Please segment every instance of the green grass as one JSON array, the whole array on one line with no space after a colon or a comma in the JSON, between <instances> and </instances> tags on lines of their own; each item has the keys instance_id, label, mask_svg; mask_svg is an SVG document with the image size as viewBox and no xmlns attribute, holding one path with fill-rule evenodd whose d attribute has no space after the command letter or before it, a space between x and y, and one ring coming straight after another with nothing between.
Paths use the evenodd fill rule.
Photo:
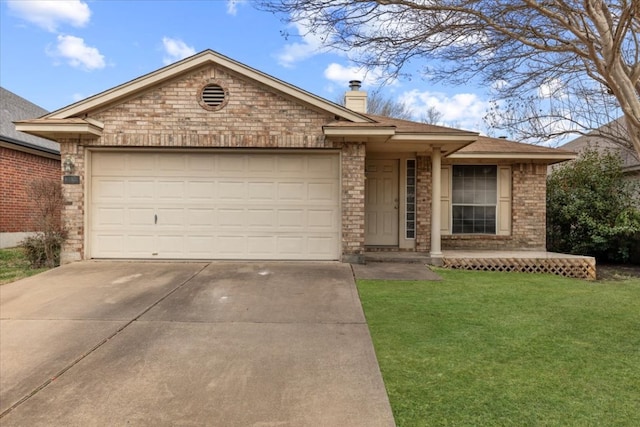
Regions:
<instances>
[{"instance_id":1,"label":"green grass","mask_svg":"<svg viewBox=\"0 0 640 427\"><path fill-rule=\"evenodd\" d=\"M440 282L403 282L362 280L357 283L397 426L640 426L640 279L610 282L591 282L546 275L437 270L444 280Z\"/></svg>"},{"instance_id":2,"label":"green grass","mask_svg":"<svg viewBox=\"0 0 640 427\"><path fill-rule=\"evenodd\" d=\"M7 249L0 249L0 285L8 283L43 272L47 268L37 269L31 269L28 261L25 257L23 251L19 248L11 248Z\"/></svg>"}]
</instances>

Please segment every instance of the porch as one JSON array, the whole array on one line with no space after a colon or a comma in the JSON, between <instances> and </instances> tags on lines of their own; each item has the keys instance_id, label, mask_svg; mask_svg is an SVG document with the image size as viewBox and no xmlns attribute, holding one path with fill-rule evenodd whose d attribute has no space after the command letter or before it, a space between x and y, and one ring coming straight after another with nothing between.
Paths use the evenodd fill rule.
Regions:
<instances>
[{"instance_id":1,"label":"porch","mask_svg":"<svg viewBox=\"0 0 640 427\"><path fill-rule=\"evenodd\" d=\"M444 250L441 257L431 259L428 253L401 251L386 251L374 250L365 252L365 262L395 262L418 263L441 265L446 268L482 271L493 271L539 273L545 273L590 280L596 280L596 259L592 257L541 251L485 251L463 250Z\"/></svg>"}]
</instances>

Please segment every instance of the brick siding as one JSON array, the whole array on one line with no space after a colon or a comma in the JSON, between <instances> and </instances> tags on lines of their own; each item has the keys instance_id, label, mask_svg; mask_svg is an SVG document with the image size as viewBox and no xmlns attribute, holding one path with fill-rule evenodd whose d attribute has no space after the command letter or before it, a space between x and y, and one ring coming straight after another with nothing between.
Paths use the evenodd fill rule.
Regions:
<instances>
[{"instance_id":1,"label":"brick siding","mask_svg":"<svg viewBox=\"0 0 640 427\"><path fill-rule=\"evenodd\" d=\"M442 235L442 249L449 250L546 250L546 186L547 164L520 163L512 165L512 231L510 236L464 235Z\"/></svg>"},{"instance_id":2,"label":"brick siding","mask_svg":"<svg viewBox=\"0 0 640 427\"><path fill-rule=\"evenodd\" d=\"M59 181L61 175L60 166L60 160L52 159L0 146L0 232L28 232L37 231L34 222L33 214L34 206L29 194L29 186L31 181L36 178L48 178Z\"/></svg>"},{"instance_id":3,"label":"brick siding","mask_svg":"<svg viewBox=\"0 0 640 427\"><path fill-rule=\"evenodd\" d=\"M341 149L342 185L342 254L344 260L360 260L364 251L364 166L365 148L363 144L353 143L335 144L325 139L322 126L334 120L333 115L284 96L259 83L215 65L207 65L162 84L123 102L98 111L90 112L88 116L104 123L103 137L79 142L68 140L60 140L62 157L72 158L81 181L80 185L63 185L66 203L64 211L64 223L70 235L63 247L61 262L66 263L85 258L84 198L86 148L97 147L211 148L330 149ZM209 82L221 84L228 92L228 105L217 111L208 111L199 105L200 89Z\"/></svg>"}]
</instances>

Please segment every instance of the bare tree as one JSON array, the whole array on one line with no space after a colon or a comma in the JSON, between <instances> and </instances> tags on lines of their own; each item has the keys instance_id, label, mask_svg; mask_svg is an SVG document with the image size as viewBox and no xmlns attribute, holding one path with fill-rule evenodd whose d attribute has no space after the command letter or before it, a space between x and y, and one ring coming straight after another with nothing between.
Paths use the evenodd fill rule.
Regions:
<instances>
[{"instance_id":1,"label":"bare tree","mask_svg":"<svg viewBox=\"0 0 640 427\"><path fill-rule=\"evenodd\" d=\"M433 106L432 106L427 109L427 111L421 116L420 121L427 124L439 125L443 117L443 113L439 111Z\"/></svg>"},{"instance_id":2,"label":"bare tree","mask_svg":"<svg viewBox=\"0 0 640 427\"><path fill-rule=\"evenodd\" d=\"M284 13L285 19L302 25L310 32L323 35L327 47L348 51L352 60L369 67L382 67L392 76L400 74L407 63L416 59L426 60L425 74L438 80L461 84L475 78L494 89L494 108L488 116L493 126L508 130L521 139L538 140L571 133L587 133L622 115L627 128L626 143L640 154L640 0L524 0L520 1L506 0L274 0L263 2L261 7L269 11Z\"/></svg>"},{"instance_id":3,"label":"bare tree","mask_svg":"<svg viewBox=\"0 0 640 427\"><path fill-rule=\"evenodd\" d=\"M380 91L376 90L368 94L367 101L367 112L371 114L407 120L411 120L413 115L411 108L405 103L394 99L390 97L385 97ZM337 100L338 104L344 105L344 95Z\"/></svg>"},{"instance_id":4,"label":"bare tree","mask_svg":"<svg viewBox=\"0 0 640 427\"><path fill-rule=\"evenodd\" d=\"M32 201L32 219L38 235L26 239L20 244L27 252L27 256L35 269L43 266L51 268L57 265L59 261L60 246L66 235L62 222L61 216L64 203L64 198L60 181L46 178L37 178L29 183L28 194Z\"/></svg>"}]
</instances>

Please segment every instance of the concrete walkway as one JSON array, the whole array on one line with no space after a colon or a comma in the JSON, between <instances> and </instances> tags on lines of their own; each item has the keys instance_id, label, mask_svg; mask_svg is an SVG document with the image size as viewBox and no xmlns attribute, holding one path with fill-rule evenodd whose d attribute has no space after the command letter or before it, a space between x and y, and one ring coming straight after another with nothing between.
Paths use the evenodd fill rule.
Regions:
<instances>
[{"instance_id":1,"label":"concrete walkway","mask_svg":"<svg viewBox=\"0 0 640 427\"><path fill-rule=\"evenodd\" d=\"M258 426L394 426L394 422L349 264L333 263L260 263L256 262L174 263L78 262L0 288L0 425L5 426L101 426L105 425Z\"/></svg>"}]
</instances>

